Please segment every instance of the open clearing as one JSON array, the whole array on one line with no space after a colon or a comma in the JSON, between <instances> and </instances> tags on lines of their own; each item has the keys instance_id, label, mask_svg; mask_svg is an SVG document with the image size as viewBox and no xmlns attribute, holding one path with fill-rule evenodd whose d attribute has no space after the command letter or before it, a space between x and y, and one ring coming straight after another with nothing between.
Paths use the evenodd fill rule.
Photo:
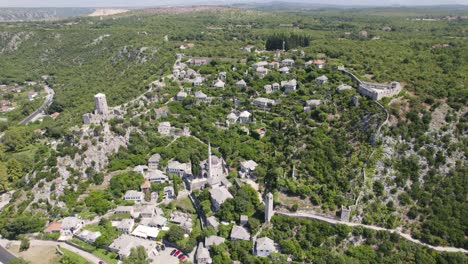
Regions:
<instances>
[{"instance_id":1,"label":"open clearing","mask_svg":"<svg viewBox=\"0 0 468 264\"><path fill-rule=\"evenodd\" d=\"M28 261L34 264L43 264L56 263L60 257L56 253L56 248L53 246L31 246L27 251L19 252L19 245L13 245L8 249L16 255L23 258Z\"/></svg>"}]
</instances>

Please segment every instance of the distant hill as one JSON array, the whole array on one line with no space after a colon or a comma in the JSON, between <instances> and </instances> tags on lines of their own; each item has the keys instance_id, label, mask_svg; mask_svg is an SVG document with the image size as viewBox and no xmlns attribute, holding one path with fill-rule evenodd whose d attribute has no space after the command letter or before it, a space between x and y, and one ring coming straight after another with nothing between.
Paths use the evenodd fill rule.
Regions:
<instances>
[{"instance_id":1,"label":"distant hill","mask_svg":"<svg viewBox=\"0 0 468 264\"><path fill-rule=\"evenodd\" d=\"M43 20L58 19L62 18L80 16L90 14L96 10L93 8L0 8L0 22L19 21L26 21Z\"/></svg>"}]
</instances>

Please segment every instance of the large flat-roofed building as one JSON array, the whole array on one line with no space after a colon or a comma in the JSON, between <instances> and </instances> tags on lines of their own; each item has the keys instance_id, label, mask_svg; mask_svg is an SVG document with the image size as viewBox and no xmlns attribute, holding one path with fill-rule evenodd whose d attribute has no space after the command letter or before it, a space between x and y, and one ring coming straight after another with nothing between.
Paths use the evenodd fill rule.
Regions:
<instances>
[{"instance_id":1,"label":"large flat-roofed building","mask_svg":"<svg viewBox=\"0 0 468 264\"><path fill-rule=\"evenodd\" d=\"M361 94L370 98L375 101L377 101L385 97L391 97L400 93L402 89L402 88L399 82L394 81L389 84L373 83L367 82L363 82L359 84L358 91Z\"/></svg>"}]
</instances>

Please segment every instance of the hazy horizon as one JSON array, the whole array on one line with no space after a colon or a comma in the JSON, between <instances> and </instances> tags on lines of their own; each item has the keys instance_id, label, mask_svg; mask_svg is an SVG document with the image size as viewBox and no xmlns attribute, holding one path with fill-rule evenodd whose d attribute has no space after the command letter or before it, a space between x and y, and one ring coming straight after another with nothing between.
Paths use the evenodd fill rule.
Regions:
<instances>
[{"instance_id":1,"label":"hazy horizon","mask_svg":"<svg viewBox=\"0 0 468 264\"><path fill-rule=\"evenodd\" d=\"M321 4L328 5L351 6L416 6L439 5L468 5L468 0L386 0L382 0L377 3L373 0L336 0L332 3L326 0L313 0L309 1L305 0L295 0L291 1L283 0L259 0L255 1L237 0L214 0L210 1L190 0L135 0L131 1L121 0L70 0L66 1L62 0L0 0L0 8L6 8L11 7L16 8L21 7L25 8L52 7L126 7L130 8L135 7L167 6L184 5L217 4L253 3L283 2L300 3Z\"/></svg>"}]
</instances>

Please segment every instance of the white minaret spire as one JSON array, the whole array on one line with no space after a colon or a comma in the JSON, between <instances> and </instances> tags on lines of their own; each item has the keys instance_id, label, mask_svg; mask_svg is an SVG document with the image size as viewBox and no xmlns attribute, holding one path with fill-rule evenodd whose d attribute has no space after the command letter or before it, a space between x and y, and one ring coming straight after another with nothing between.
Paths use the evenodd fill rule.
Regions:
<instances>
[{"instance_id":1,"label":"white minaret spire","mask_svg":"<svg viewBox=\"0 0 468 264\"><path fill-rule=\"evenodd\" d=\"M212 177L212 164L211 155L212 157L211 150L211 146L209 141L208 143L208 179L211 179Z\"/></svg>"}]
</instances>

